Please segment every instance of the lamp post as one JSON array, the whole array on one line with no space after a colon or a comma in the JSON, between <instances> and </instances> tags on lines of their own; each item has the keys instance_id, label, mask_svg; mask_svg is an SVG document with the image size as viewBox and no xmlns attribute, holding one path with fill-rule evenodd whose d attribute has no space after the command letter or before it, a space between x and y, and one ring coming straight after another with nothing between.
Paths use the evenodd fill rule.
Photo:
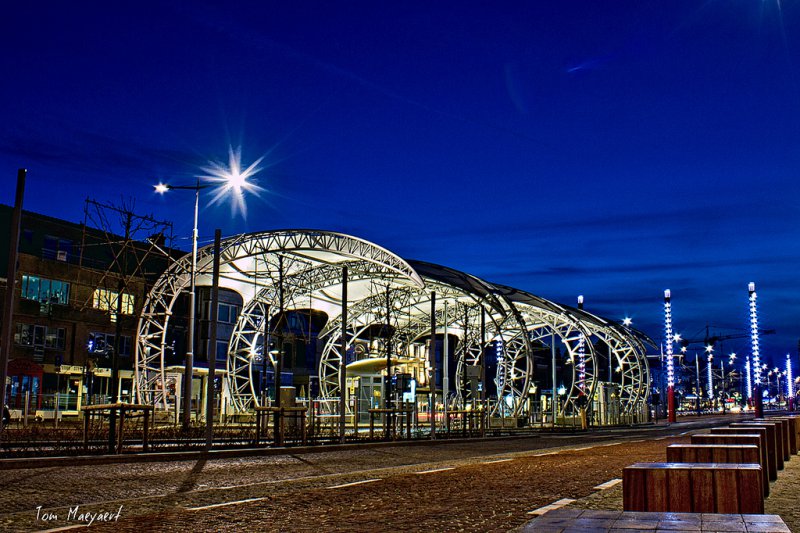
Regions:
<instances>
[{"instance_id":1,"label":"lamp post","mask_svg":"<svg viewBox=\"0 0 800 533\"><path fill-rule=\"evenodd\" d=\"M674 384L673 338L671 302L671 291L668 289L664 291L665 340L666 347L667 377L667 387L668 419L670 423L676 422Z\"/></svg>"},{"instance_id":2,"label":"lamp post","mask_svg":"<svg viewBox=\"0 0 800 533\"><path fill-rule=\"evenodd\" d=\"M746 360L745 366L746 376L746 398L748 402L752 401L752 368L750 355L747 355Z\"/></svg>"},{"instance_id":3,"label":"lamp post","mask_svg":"<svg viewBox=\"0 0 800 533\"><path fill-rule=\"evenodd\" d=\"M785 369L787 380L787 404L790 411L794 411L794 379L792 371L791 356L787 352L786 357L786 371Z\"/></svg>"},{"instance_id":4,"label":"lamp post","mask_svg":"<svg viewBox=\"0 0 800 533\"><path fill-rule=\"evenodd\" d=\"M584 334L581 332L578 344L578 363L577 367L578 373L578 387L581 393L585 393L585 383L586 379L585 368L586 368L585 361L585 346L586 340ZM583 310L584 302L584 295L579 295L577 301L579 310Z\"/></svg>"},{"instance_id":5,"label":"lamp post","mask_svg":"<svg viewBox=\"0 0 800 533\"><path fill-rule=\"evenodd\" d=\"M752 357L752 362L754 373L754 404L756 417L763 417L763 400L761 390L761 370L762 370L760 358L758 322L757 309L757 296L754 282L750 282L748 285L750 322Z\"/></svg>"},{"instance_id":6,"label":"lamp post","mask_svg":"<svg viewBox=\"0 0 800 533\"><path fill-rule=\"evenodd\" d=\"M713 403L715 395L714 396L713 379L713 371L712 367L713 355L713 346L710 345L706 346L707 360L707 390L709 398Z\"/></svg>"},{"instance_id":7,"label":"lamp post","mask_svg":"<svg viewBox=\"0 0 800 533\"><path fill-rule=\"evenodd\" d=\"M178 186L160 183L154 187L156 192L163 194L170 190L195 190L194 219L192 238L192 255L190 275L189 329L188 334L188 345L185 356L183 388L183 414L182 423L183 429L188 429L191 423L191 405L194 351L195 343L196 301L196 279L197 257L199 201L200 190L208 187L211 185L201 185L199 178L194 186L182 185Z\"/></svg>"},{"instance_id":8,"label":"lamp post","mask_svg":"<svg viewBox=\"0 0 800 533\"><path fill-rule=\"evenodd\" d=\"M250 179L262 170L259 166L263 159L263 156L246 168L241 166L241 148L229 147L229 163L212 162L201 169L208 174L197 178L195 185L175 185L160 183L153 187L157 193L163 194L171 190L195 190L194 221L192 243L192 260L190 276L191 287L190 292L190 317L188 347L186 354L184 374L184 409L183 426L186 430L191 422L191 387L192 383L195 328L196 284L199 197L201 189L214 187L218 190L210 202L214 204L228 195L232 197L233 216L239 211L246 217L246 209L243 192L251 192L257 195L265 190ZM216 347L211 347L209 356L216 356ZM201 186L200 177L210 182Z\"/></svg>"}]
</instances>

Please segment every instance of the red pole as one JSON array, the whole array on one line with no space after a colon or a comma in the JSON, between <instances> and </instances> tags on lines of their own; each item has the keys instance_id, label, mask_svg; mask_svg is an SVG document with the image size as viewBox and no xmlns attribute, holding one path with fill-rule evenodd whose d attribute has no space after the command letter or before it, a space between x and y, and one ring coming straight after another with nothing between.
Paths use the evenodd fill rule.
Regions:
<instances>
[{"instance_id":1,"label":"red pole","mask_svg":"<svg viewBox=\"0 0 800 533\"><path fill-rule=\"evenodd\" d=\"M667 393L668 399L667 397L668 407L668 420L671 424L676 422L675 400L674 387L668 387Z\"/></svg>"}]
</instances>

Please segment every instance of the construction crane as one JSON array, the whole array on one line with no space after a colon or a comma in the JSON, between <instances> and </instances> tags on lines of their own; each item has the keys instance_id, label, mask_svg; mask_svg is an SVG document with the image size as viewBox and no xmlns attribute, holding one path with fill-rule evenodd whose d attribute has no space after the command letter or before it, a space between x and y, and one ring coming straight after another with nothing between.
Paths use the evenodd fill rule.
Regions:
<instances>
[{"instance_id":1,"label":"construction crane","mask_svg":"<svg viewBox=\"0 0 800 533\"><path fill-rule=\"evenodd\" d=\"M719 334L711 335L711 325L706 325L705 330L705 337L702 339L687 339L681 338L680 343L681 347L687 347L693 344L702 344L705 346L713 346L722 341L726 340L742 338L749 338L751 334L746 332L726 334ZM776 329L759 329L759 335L770 335L776 333Z\"/></svg>"}]
</instances>

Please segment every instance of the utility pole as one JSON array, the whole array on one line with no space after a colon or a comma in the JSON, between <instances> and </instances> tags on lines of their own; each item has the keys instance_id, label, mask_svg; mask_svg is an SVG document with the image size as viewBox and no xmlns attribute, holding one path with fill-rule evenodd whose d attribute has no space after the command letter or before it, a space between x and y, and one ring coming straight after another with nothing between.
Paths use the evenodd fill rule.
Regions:
<instances>
[{"instance_id":1,"label":"utility pole","mask_svg":"<svg viewBox=\"0 0 800 533\"><path fill-rule=\"evenodd\" d=\"M701 414L701 402L700 400L702 387L701 386L700 377L699 360L699 356L695 350L696 376L697 388L696 395L696 399L697 413L699 417Z\"/></svg>"},{"instance_id":2,"label":"utility pole","mask_svg":"<svg viewBox=\"0 0 800 533\"><path fill-rule=\"evenodd\" d=\"M0 380L2 405L6 406L6 382L8 374L8 364L11 345L13 321L13 314L16 289L15 285L18 259L18 250L26 174L26 169L18 169L16 189L15 202L12 214L7 271L6 291L3 305L2 324L0 331ZM2 439L2 431L0 431L0 442Z\"/></svg>"},{"instance_id":3,"label":"utility pole","mask_svg":"<svg viewBox=\"0 0 800 533\"><path fill-rule=\"evenodd\" d=\"M551 334L551 355L552 377L552 415L553 429L556 425L557 408L556 407L557 399L556 366L555 336L554 330Z\"/></svg>"},{"instance_id":4,"label":"utility pole","mask_svg":"<svg viewBox=\"0 0 800 533\"><path fill-rule=\"evenodd\" d=\"M341 341L340 350L341 354L339 370L339 386L340 390L339 407L339 429L340 443L345 444L346 412L346 375L347 335L348 291L348 266L342 266L342 286L341 309Z\"/></svg>"},{"instance_id":5,"label":"utility pole","mask_svg":"<svg viewBox=\"0 0 800 533\"><path fill-rule=\"evenodd\" d=\"M443 399L445 419L445 428L448 433L450 428L449 419L449 346L448 331L449 327L448 308L448 302L444 301L444 328L443 351L442 360L443 358Z\"/></svg>"},{"instance_id":6,"label":"utility pole","mask_svg":"<svg viewBox=\"0 0 800 533\"><path fill-rule=\"evenodd\" d=\"M437 371L436 350L436 293L434 290L431 294L430 325L430 330L429 357L431 369L431 378L429 384L431 400L430 414L431 432L431 439L435 441L436 435L436 392L437 382L436 375Z\"/></svg>"},{"instance_id":7,"label":"utility pole","mask_svg":"<svg viewBox=\"0 0 800 533\"><path fill-rule=\"evenodd\" d=\"M119 349L121 345L122 327L122 314L123 298L125 286L124 278L127 274L128 262L128 252L127 247L130 237L132 218L132 213L128 211L124 213L124 225L125 231L123 249L121 253L123 262L117 285L115 335L112 353L111 386L111 397L110 402L112 405L119 402L118 392L119 388ZM116 433L116 423L117 409L112 407L109 418L109 430L108 451L111 455L115 451Z\"/></svg>"},{"instance_id":8,"label":"utility pole","mask_svg":"<svg viewBox=\"0 0 800 533\"><path fill-rule=\"evenodd\" d=\"M216 228L214 242L214 255L213 262L212 279L210 329L210 345L208 351L208 368L206 402L206 450L210 450L213 444L213 429L215 394L216 347L217 339L218 317L219 286L221 235L221 230Z\"/></svg>"},{"instance_id":9,"label":"utility pole","mask_svg":"<svg viewBox=\"0 0 800 533\"><path fill-rule=\"evenodd\" d=\"M386 385L385 389L386 393L385 403L387 411L386 415L387 433L387 440L391 432L393 434L394 422L391 409L393 409L392 388L392 364L391 357L392 353L391 310L391 303L390 288L387 284L386 291L386 322L385 335L386 357Z\"/></svg>"}]
</instances>

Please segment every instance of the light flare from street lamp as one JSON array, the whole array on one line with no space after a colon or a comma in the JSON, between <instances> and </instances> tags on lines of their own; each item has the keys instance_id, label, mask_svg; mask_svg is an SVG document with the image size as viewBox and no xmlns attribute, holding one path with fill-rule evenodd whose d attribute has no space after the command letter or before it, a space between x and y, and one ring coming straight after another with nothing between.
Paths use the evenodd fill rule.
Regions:
<instances>
[{"instance_id":1,"label":"light flare from street lamp","mask_svg":"<svg viewBox=\"0 0 800 533\"><path fill-rule=\"evenodd\" d=\"M158 194L163 194L170 190L170 186L164 183L160 183L154 186L155 192L160 193Z\"/></svg>"},{"instance_id":2,"label":"light flare from street lamp","mask_svg":"<svg viewBox=\"0 0 800 533\"><path fill-rule=\"evenodd\" d=\"M241 165L241 147L229 147L229 159L227 164L216 161L210 161L207 166L201 168L206 174L199 177L217 187L209 204L213 205L222 202L226 197L230 196L232 214L234 218L239 212L245 220L247 216L247 207L245 199L245 193L249 193L259 197L261 192L266 192L266 189L258 185L256 181L252 178L263 169L260 165L265 157L263 156L245 168Z\"/></svg>"}]
</instances>

